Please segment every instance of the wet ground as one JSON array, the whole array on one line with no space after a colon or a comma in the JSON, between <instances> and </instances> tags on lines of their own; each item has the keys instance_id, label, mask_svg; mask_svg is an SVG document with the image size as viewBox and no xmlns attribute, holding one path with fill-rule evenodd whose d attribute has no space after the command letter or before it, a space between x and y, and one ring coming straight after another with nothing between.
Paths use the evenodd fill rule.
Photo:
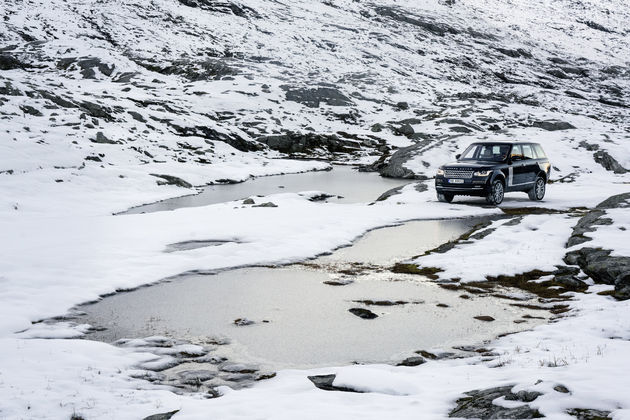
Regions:
<instances>
[{"instance_id":1,"label":"wet ground","mask_svg":"<svg viewBox=\"0 0 630 420\"><path fill-rule=\"evenodd\" d=\"M225 385L237 388L271 376L277 369L322 367L355 363L398 363L422 350L453 351L453 347L482 343L501 334L530 328L545 321L548 315L531 316L529 309L512 305L513 301L492 296L444 289L424 276L391 272L393 265L457 238L479 223L479 218L417 221L371 231L350 246L309 261L284 267L248 267L208 275L192 274L128 292L111 295L97 302L77 307L74 322L94 326L86 338L157 354L156 359L141 366L140 377L163 384L216 397L216 386ZM407 181L385 179L371 173L360 173L349 167L335 167L333 171L259 178L242 184L213 186L196 196L182 197L133 209L134 213L203 205L282 191L296 192L318 190L343 196L330 201L351 202L373 202L380 194ZM203 246L222 246L221 242L175 243L164 252L183 252ZM519 292L517 296L525 302L536 297ZM513 290L504 293L514 298Z\"/></svg>"},{"instance_id":2,"label":"wet ground","mask_svg":"<svg viewBox=\"0 0 630 420\"><path fill-rule=\"evenodd\" d=\"M162 201L133 208L123 214L133 214L172 210L184 207L195 207L237 200L257 195L267 195L284 192L323 191L334 196L328 201L340 203L349 203L370 202L375 200L384 192L392 188L409 183L409 180L384 178L375 173L359 172L351 166L334 165L332 171L322 171L262 177L255 178L242 183L213 185L205 187L201 193Z\"/></svg>"},{"instance_id":3,"label":"wet ground","mask_svg":"<svg viewBox=\"0 0 630 420\"><path fill-rule=\"evenodd\" d=\"M393 264L458 237L477 223L476 219L418 221L371 231L353 245L305 263L282 267L255 267L232 270L212 275L192 275L125 293L116 294L77 309L85 313L76 320L97 327L87 338L130 346L126 339L160 336L176 340L172 344L198 344L204 349L201 353L181 356L178 360L164 359L149 366L160 372L160 383L181 385L182 378L198 375L208 379L196 385L206 389L219 385L243 386L278 369L315 367L379 362L395 364L423 349L450 349L454 346L478 344L504 333L530 328L546 319L522 317L533 311L511 305L512 301L486 295L482 296L446 290L423 276L390 272ZM140 342L138 350L151 349L151 343ZM377 315L372 320L357 316L366 313ZM480 316L493 318L490 322L474 318Z\"/></svg>"}]
</instances>

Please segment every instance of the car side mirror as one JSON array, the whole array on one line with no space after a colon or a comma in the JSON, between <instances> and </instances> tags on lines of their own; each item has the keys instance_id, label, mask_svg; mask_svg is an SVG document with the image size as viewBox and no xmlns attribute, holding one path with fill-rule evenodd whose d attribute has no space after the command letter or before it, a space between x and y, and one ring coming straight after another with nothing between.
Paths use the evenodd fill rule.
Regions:
<instances>
[{"instance_id":1,"label":"car side mirror","mask_svg":"<svg viewBox=\"0 0 630 420\"><path fill-rule=\"evenodd\" d=\"M461 154L456 154L455 158L456 156L456 159L459 159L461 156Z\"/></svg>"}]
</instances>

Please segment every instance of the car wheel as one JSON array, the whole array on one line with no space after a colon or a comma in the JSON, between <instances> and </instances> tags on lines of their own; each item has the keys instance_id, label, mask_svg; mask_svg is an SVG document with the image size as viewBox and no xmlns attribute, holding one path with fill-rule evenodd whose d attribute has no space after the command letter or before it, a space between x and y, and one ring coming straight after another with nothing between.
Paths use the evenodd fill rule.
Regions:
<instances>
[{"instance_id":1,"label":"car wheel","mask_svg":"<svg viewBox=\"0 0 630 420\"><path fill-rule=\"evenodd\" d=\"M451 203L454 197L454 194L450 193L438 193L437 195L438 201L443 202Z\"/></svg>"},{"instance_id":2,"label":"car wheel","mask_svg":"<svg viewBox=\"0 0 630 420\"><path fill-rule=\"evenodd\" d=\"M493 205L499 205L503 201L504 195L504 187L503 183L499 180L494 180L491 186L490 191L486 197L486 202Z\"/></svg>"},{"instance_id":3,"label":"car wheel","mask_svg":"<svg viewBox=\"0 0 630 420\"><path fill-rule=\"evenodd\" d=\"M546 185L545 181L542 177L538 176L532 189L528 191L528 195L531 200L535 201L539 201L544 198L546 189Z\"/></svg>"}]
</instances>

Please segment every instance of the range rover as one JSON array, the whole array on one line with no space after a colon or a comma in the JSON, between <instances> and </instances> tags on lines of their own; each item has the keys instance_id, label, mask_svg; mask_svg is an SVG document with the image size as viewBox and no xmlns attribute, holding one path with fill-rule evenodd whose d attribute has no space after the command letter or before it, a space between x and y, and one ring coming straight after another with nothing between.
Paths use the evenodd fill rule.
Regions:
<instances>
[{"instance_id":1,"label":"range rover","mask_svg":"<svg viewBox=\"0 0 630 420\"><path fill-rule=\"evenodd\" d=\"M517 191L526 192L531 200L540 201L545 197L546 184L549 179L551 168L549 161L540 144L525 142L479 142L471 144L461 155L456 155L457 161L442 166L438 169L435 180L438 201L451 203L456 195L478 196L484 197L489 204L498 205L502 202L505 193Z\"/></svg>"}]
</instances>

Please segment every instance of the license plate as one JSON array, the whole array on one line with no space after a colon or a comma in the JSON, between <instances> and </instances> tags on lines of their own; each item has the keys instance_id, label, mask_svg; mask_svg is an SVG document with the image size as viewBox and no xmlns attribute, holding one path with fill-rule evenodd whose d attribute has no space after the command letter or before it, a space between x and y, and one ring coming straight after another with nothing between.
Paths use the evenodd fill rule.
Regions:
<instances>
[{"instance_id":1,"label":"license plate","mask_svg":"<svg viewBox=\"0 0 630 420\"><path fill-rule=\"evenodd\" d=\"M449 179L448 182L452 184L462 184L464 183L464 179Z\"/></svg>"}]
</instances>

